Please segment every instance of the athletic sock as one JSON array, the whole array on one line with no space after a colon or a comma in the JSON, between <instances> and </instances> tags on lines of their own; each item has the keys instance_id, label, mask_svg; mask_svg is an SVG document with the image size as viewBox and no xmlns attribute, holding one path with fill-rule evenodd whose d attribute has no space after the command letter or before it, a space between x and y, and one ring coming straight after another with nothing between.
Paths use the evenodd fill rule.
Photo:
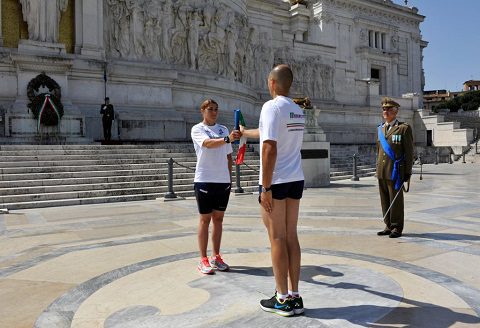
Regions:
<instances>
[{"instance_id":1,"label":"athletic sock","mask_svg":"<svg viewBox=\"0 0 480 328\"><path fill-rule=\"evenodd\" d=\"M277 292L277 293L276 297L278 301L284 301L288 296L288 294L281 294Z\"/></svg>"},{"instance_id":2,"label":"athletic sock","mask_svg":"<svg viewBox=\"0 0 480 328\"><path fill-rule=\"evenodd\" d=\"M288 294L291 295L293 297L299 297L300 295L298 291L290 291L289 289Z\"/></svg>"}]
</instances>

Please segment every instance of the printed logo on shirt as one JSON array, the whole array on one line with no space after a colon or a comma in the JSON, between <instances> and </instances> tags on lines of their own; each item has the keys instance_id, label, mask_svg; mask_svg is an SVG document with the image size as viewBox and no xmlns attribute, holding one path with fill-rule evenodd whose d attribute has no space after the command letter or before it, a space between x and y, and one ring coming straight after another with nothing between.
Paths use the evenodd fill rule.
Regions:
<instances>
[{"instance_id":1,"label":"printed logo on shirt","mask_svg":"<svg viewBox=\"0 0 480 328\"><path fill-rule=\"evenodd\" d=\"M218 137L214 135L212 131L206 128L204 130L208 137L211 139L217 138Z\"/></svg>"},{"instance_id":2,"label":"printed logo on shirt","mask_svg":"<svg viewBox=\"0 0 480 328\"><path fill-rule=\"evenodd\" d=\"M219 135L223 135L224 132L223 129L220 128L218 133Z\"/></svg>"},{"instance_id":3,"label":"printed logo on shirt","mask_svg":"<svg viewBox=\"0 0 480 328\"><path fill-rule=\"evenodd\" d=\"M294 119L299 118L303 119L306 116L303 114L297 114L293 112L290 112L290 119Z\"/></svg>"}]
</instances>

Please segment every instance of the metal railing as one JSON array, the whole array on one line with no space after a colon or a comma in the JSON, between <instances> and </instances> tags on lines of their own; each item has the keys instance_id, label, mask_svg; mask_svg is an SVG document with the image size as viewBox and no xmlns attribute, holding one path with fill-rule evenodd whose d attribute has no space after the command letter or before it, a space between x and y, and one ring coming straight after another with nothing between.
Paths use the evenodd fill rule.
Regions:
<instances>
[{"instance_id":1,"label":"metal railing","mask_svg":"<svg viewBox=\"0 0 480 328\"><path fill-rule=\"evenodd\" d=\"M178 198L173 189L173 181L174 177L173 174L173 170L174 164L181 167L191 171L195 173L195 168L189 167L177 162L173 158L169 158L167 162L168 166L167 181L168 179L168 190L163 197L166 199L174 199ZM256 168L252 167L245 163L239 165L235 165L236 187L234 191L236 193L245 193L241 185L241 165L245 166L256 173L260 173Z\"/></svg>"},{"instance_id":2,"label":"metal railing","mask_svg":"<svg viewBox=\"0 0 480 328\"><path fill-rule=\"evenodd\" d=\"M185 168L194 172L196 170L192 168L181 164L170 158L167 163L168 163L168 172L167 176L168 184L168 190L166 194L164 196L165 199L176 199L177 197L173 189L173 167L174 163L181 167Z\"/></svg>"},{"instance_id":3,"label":"metal railing","mask_svg":"<svg viewBox=\"0 0 480 328\"><path fill-rule=\"evenodd\" d=\"M355 152L353 155L353 163L352 176L351 181L359 181L359 178L357 172L357 168L358 156Z\"/></svg>"}]
</instances>

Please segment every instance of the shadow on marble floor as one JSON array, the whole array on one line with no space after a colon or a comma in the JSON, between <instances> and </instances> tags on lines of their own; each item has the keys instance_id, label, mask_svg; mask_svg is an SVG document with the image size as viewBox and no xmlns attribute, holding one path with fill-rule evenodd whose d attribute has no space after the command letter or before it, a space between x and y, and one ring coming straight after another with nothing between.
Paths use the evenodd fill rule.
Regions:
<instances>
[{"instance_id":1,"label":"shadow on marble floor","mask_svg":"<svg viewBox=\"0 0 480 328\"><path fill-rule=\"evenodd\" d=\"M449 233L422 233L418 234L414 233L404 233L403 236L406 237L416 238L429 239L437 240L442 241L480 241L480 236L476 235L459 234Z\"/></svg>"},{"instance_id":2,"label":"shadow on marble floor","mask_svg":"<svg viewBox=\"0 0 480 328\"><path fill-rule=\"evenodd\" d=\"M339 277L345 275L341 272L332 270L325 267L308 265L301 268L301 281L324 286L328 288L362 291L383 298L395 301L405 305L393 308L385 306L364 304L360 305L329 308L310 308L306 307L304 317L309 318L322 320L345 320L357 325L364 327L390 327L394 325L404 327L424 327L447 328L459 323L468 324L480 324L480 318L474 315L457 312L448 308L432 304L409 299L404 297L383 292L378 290L374 290L369 286L358 284L343 282L331 284L314 279L320 275L328 277ZM243 266L232 266L230 271L236 273L258 276L274 276L271 267L264 267L258 268ZM373 315L376 313L389 313L374 323L366 323L358 319L357 313L370 313ZM406 303L410 307L405 307Z\"/></svg>"}]
</instances>

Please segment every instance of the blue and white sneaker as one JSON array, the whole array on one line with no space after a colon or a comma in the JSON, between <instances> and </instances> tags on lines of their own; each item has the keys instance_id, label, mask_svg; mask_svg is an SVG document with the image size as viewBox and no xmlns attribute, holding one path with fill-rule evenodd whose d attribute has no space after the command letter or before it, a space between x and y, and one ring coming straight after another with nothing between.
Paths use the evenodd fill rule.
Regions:
<instances>
[{"instance_id":1,"label":"blue and white sneaker","mask_svg":"<svg viewBox=\"0 0 480 328\"><path fill-rule=\"evenodd\" d=\"M292 302L290 298L288 298L282 301L277 299L276 292L273 297L269 299L265 299L260 301L260 306L264 311L278 314L285 317L293 316L294 312Z\"/></svg>"}]
</instances>

